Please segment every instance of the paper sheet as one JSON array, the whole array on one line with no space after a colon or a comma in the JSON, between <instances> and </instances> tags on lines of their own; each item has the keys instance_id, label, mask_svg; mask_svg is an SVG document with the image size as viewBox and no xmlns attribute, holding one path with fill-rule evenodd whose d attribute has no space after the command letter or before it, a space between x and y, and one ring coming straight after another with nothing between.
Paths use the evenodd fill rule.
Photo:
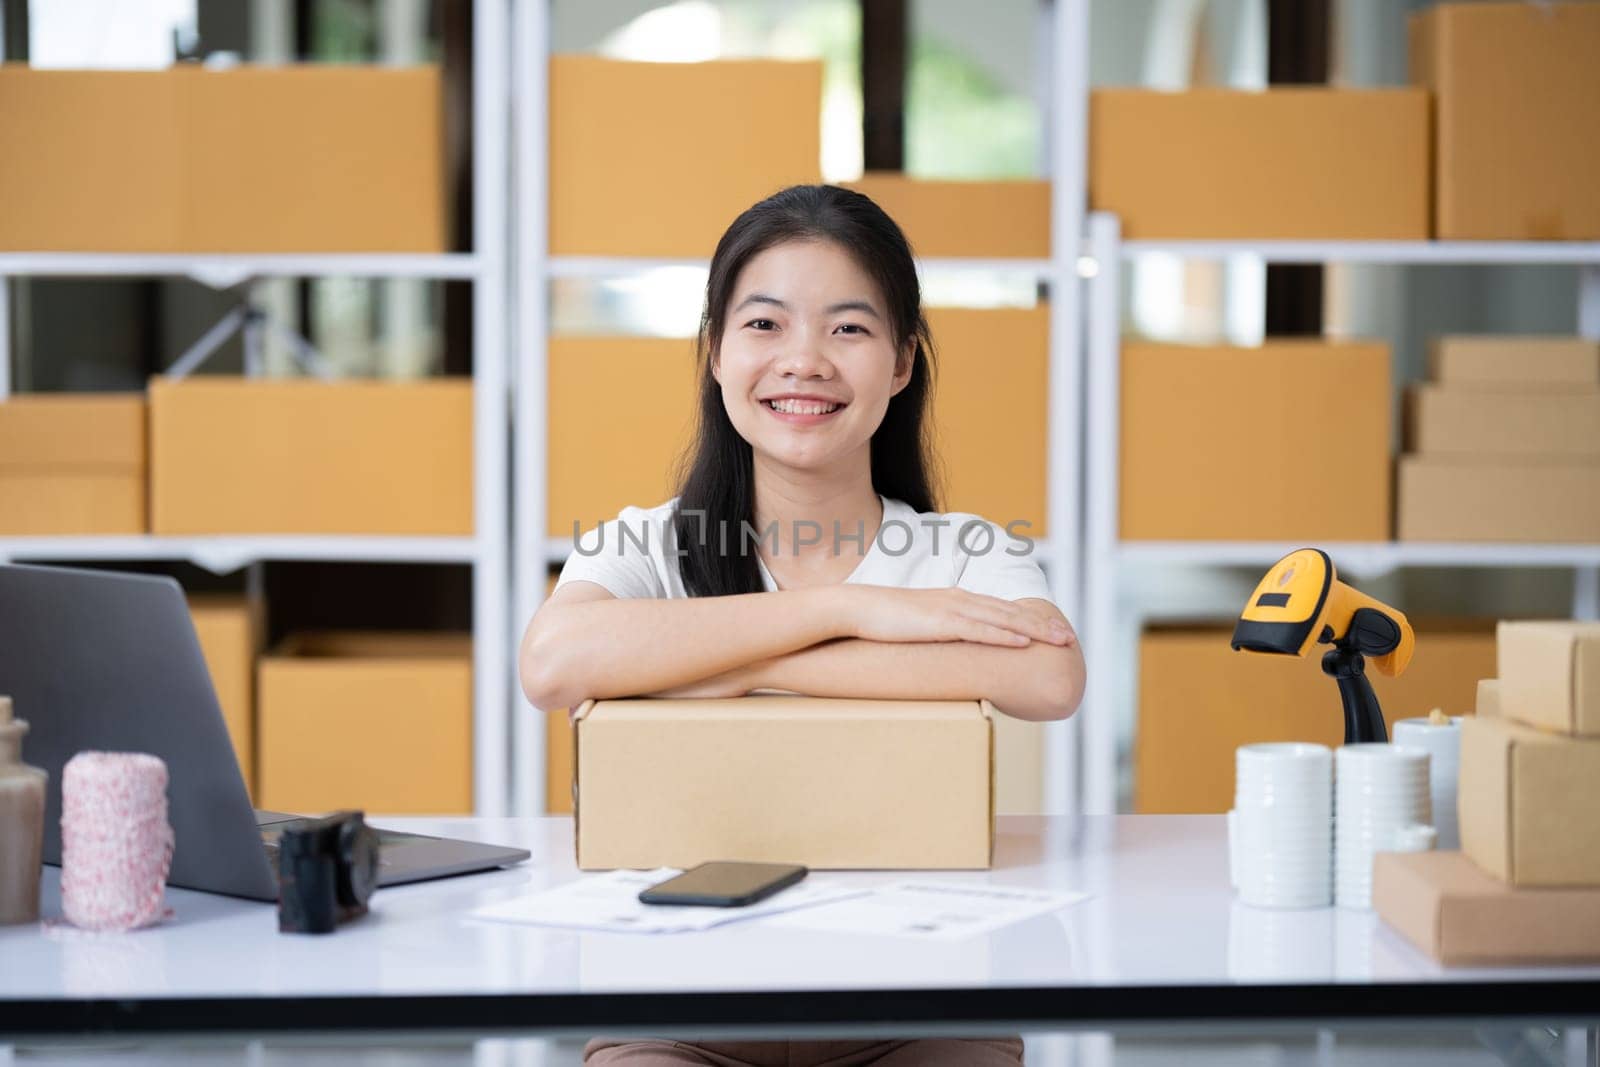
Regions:
<instances>
[{"instance_id":1,"label":"paper sheet","mask_svg":"<svg viewBox=\"0 0 1600 1067\"><path fill-rule=\"evenodd\" d=\"M854 898L767 919L763 925L847 933L902 936L938 940L959 940L988 933L1010 924L1065 908L1087 899L1088 894L991 885L929 882L901 882Z\"/></svg>"},{"instance_id":2,"label":"paper sheet","mask_svg":"<svg viewBox=\"0 0 1600 1067\"><path fill-rule=\"evenodd\" d=\"M807 880L752 905L737 907L650 905L636 899L642 890L682 873L675 869L663 868L650 871L621 870L585 876L579 880L534 894L481 907L469 913L472 917L495 921L618 932L673 933L705 930L719 925L842 900L871 891L865 887L852 888Z\"/></svg>"}]
</instances>

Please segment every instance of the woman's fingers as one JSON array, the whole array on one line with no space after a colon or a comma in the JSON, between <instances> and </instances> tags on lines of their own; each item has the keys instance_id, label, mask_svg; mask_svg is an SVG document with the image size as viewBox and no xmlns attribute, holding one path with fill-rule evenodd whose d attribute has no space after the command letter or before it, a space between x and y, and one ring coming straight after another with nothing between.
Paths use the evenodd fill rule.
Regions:
<instances>
[{"instance_id":1,"label":"woman's fingers","mask_svg":"<svg viewBox=\"0 0 1600 1067\"><path fill-rule=\"evenodd\" d=\"M1031 639L1059 645L1068 645L1076 639L1070 627L1062 620L1041 615L1008 601L990 597L981 597L982 602L973 604L969 610L971 615L989 624L1022 634Z\"/></svg>"}]
</instances>

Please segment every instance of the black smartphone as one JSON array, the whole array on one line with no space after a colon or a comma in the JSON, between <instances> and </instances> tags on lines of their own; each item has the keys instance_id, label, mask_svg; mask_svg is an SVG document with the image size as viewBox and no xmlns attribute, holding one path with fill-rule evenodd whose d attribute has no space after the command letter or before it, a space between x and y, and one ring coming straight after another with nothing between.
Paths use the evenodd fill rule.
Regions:
<instances>
[{"instance_id":1,"label":"black smartphone","mask_svg":"<svg viewBox=\"0 0 1600 1067\"><path fill-rule=\"evenodd\" d=\"M808 872L806 867L797 865L719 861L703 863L641 892L638 900L648 904L735 907L752 904L802 880Z\"/></svg>"}]
</instances>

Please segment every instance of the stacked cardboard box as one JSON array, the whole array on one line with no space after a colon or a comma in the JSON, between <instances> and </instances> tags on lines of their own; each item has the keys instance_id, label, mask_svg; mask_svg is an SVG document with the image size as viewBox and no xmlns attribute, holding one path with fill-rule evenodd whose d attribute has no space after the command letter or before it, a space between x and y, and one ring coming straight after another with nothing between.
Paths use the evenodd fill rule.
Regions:
<instances>
[{"instance_id":1,"label":"stacked cardboard box","mask_svg":"<svg viewBox=\"0 0 1600 1067\"><path fill-rule=\"evenodd\" d=\"M1385 920L1444 963L1475 963L1600 959L1600 692L1600 623L1502 622L1498 630L1498 681L1479 690L1494 710L1463 722L1459 779L1460 853L1380 854L1375 864L1374 905Z\"/></svg>"},{"instance_id":2,"label":"stacked cardboard box","mask_svg":"<svg viewBox=\"0 0 1600 1067\"><path fill-rule=\"evenodd\" d=\"M244 782L253 798L257 792L255 777L256 720L255 709L255 663L264 627L259 603L242 596L197 595L187 598L196 632Z\"/></svg>"},{"instance_id":3,"label":"stacked cardboard box","mask_svg":"<svg viewBox=\"0 0 1600 1067\"><path fill-rule=\"evenodd\" d=\"M1600 342L1574 337L1482 337L1440 337L1430 353L1430 382L1411 388L1407 404L1406 453L1400 460L1398 478L1398 538L1413 541L1490 541L1591 542L1600 540Z\"/></svg>"}]
</instances>

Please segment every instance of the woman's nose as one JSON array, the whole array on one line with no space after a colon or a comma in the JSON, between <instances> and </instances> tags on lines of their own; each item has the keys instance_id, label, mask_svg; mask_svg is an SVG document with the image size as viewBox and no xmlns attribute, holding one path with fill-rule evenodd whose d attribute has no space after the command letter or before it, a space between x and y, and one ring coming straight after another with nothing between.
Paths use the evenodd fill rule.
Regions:
<instances>
[{"instance_id":1,"label":"woman's nose","mask_svg":"<svg viewBox=\"0 0 1600 1067\"><path fill-rule=\"evenodd\" d=\"M783 352L775 362L775 369L779 374L806 377L832 377L832 365L815 342L805 337L797 337Z\"/></svg>"}]
</instances>

